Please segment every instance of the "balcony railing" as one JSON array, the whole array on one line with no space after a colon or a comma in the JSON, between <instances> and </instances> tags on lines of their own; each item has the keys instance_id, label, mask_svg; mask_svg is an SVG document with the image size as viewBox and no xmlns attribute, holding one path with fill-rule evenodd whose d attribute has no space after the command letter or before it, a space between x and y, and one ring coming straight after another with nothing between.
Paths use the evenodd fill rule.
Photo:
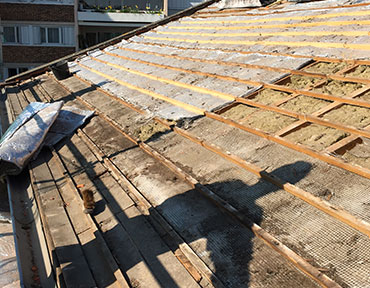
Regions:
<instances>
[{"instance_id":1,"label":"balcony railing","mask_svg":"<svg viewBox=\"0 0 370 288\"><path fill-rule=\"evenodd\" d=\"M86 0L84 1L80 0L79 5L79 12L90 12L103 13L124 13L144 15L161 15L166 14L166 9L165 0Z\"/></svg>"}]
</instances>

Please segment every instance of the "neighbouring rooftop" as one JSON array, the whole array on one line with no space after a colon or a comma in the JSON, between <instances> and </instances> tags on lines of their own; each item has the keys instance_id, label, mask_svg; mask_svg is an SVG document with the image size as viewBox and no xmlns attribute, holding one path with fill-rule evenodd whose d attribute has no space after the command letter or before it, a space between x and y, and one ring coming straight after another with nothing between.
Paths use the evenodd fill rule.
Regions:
<instances>
[{"instance_id":1,"label":"neighbouring rooftop","mask_svg":"<svg viewBox=\"0 0 370 288\"><path fill-rule=\"evenodd\" d=\"M29 287L283 287L370 287L370 34L370 1L329 0L303 3L280 1L261 8L223 8L223 3L211 1L110 42L67 58L72 76L64 80L57 80L46 66L8 80L20 80L1 89L2 129L6 128L31 101L51 102L63 100L68 105L95 112L95 116L72 136L50 149L44 149L21 175L8 178L22 280ZM88 188L94 192L96 207L92 215L84 214L81 191Z\"/></svg>"}]
</instances>

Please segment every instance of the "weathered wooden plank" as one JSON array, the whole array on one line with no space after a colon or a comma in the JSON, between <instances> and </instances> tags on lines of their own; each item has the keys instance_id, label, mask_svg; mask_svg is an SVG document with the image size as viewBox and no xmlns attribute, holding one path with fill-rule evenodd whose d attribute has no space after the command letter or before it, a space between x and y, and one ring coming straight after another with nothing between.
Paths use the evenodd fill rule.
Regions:
<instances>
[{"instance_id":1,"label":"weathered wooden plank","mask_svg":"<svg viewBox=\"0 0 370 288\"><path fill-rule=\"evenodd\" d=\"M64 162L68 169L69 173L74 176L82 173L83 172L87 173L88 176L92 178L97 177L101 175L107 171L93 154L89 153L88 147L79 139L77 135L73 135L70 140L68 139L64 140L57 144L55 148L58 153L62 156Z\"/></svg>"},{"instance_id":2,"label":"weathered wooden plank","mask_svg":"<svg viewBox=\"0 0 370 288\"><path fill-rule=\"evenodd\" d=\"M69 176L62 165L57 154L53 152L53 156L48 163L55 179L64 201L66 202L66 209L73 225L80 242L81 242L82 248L99 287L128 287L128 285L118 266L106 245L100 233L89 215L83 214L83 205L82 200L78 194L77 190Z\"/></svg>"},{"instance_id":3,"label":"weathered wooden plank","mask_svg":"<svg viewBox=\"0 0 370 288\"><path fill-rule=\"evenodd\" d=\"M70 142L76 144L73 149L78 149L84 146L87 150L82 151L80 150L76 153L70 153L70 151L65 149L60 149L58 153L73 180L77 184L84 184L86 188L93 189L96 203L95 212L93 216L100 229L107 244L112 254L118 262L120 268L128 277L133 286L138 285L145 287L160 287L159 283L142 257L140 252L132 241L131 237L118 221L103 196L99 192L104 189L104 193L110 193L110 187L104 185L110 183L104 178L104 182L99 179L107 177L109 175L99 175L93 174L89 175L81 170L78 174L70 172L69 167L73 172L77 166L73 164L83 161L79 158L90 158L94 156L88 149L85 144L78 141L78 136L74 136ZM124 206L130 207L132 204L129 200ZM97 163L101 165L95 157ZM68 158L68 162L64 161ZM82 144L77 146L77 143ZM111 200L115 199L112 196Z\"/></svg>"},{"instance_id":4,"label":"weathered wooden plank","mask_svg":"<svg viewBox=\"0 0 370 288\"><path fill-rule=\"evenodd\" d=\"M20 86L22 90L22 91L27 99L31 102L45 102L46 100L43 94L38 94L34 88L35 84L36 85L35 81L29 81Z\"/></svg>"},{"instance_id":5,"label":"weathered wooden plank","mask_svg":"<svg viewBox=\"0 0 370 288\"><path fill-rule=\"evenodd\" d=\"M55 277L52 264L57 263L51 263L52 251L51 247L47 246L45 236L41 224L41 220L32 188L30 183L30 179L28 170L24 170L20 175L14 176L9 176L7 179L8 188L10 195L9 201L13 212L13 226L17 241L16 240L19 267L18 268L21 273L20 277L25 287L33 287L41 285L43 287L56 287L56 283L55 279L60 279L59 275Z\"/></svg>"},{"instance_id":6,"label":"weathered wooden plank","mask_svg":"<svg viewBox=\"0 0 370 288\"><path fill-rule=\"evenodd\" d=\"M67 286L76 287L92 287L97 286L89 268L77 238L64 208L64 203L60 196L52 176L45 161L51 155L43 151L35 161L31 162L30 166L31 170L32 182L41 216L43 214L43 225L51 236L52 244L55 248L55 253L60 264L65 282Z\"/></svg>"},{"instance_id":7,"label":"weathered wooden plank","mask_svg":"<svg viewBox=\"0 0 370 288\"><path fill-rule=\"evenodd\" d=\"M95 187L103 197L113 214L116 214L136 204L132 200L128 195L126 191L122 189L122 188L111 175L108 173L104 175L93 181Z\"/></svg>"},{"instance_id":8,"label":"weathered wooden plank","mask_svg":"<svg viewBox=\"0 0 370 288\"><path fill-rule=\"evenodd\" d=\"M216 281L216 277L206 268L204 264L184 242L176 233L171 233L172 229L168 224L165 229L161 226L165 223L163 221L156 221L160 216L153 208L151 214L146 208L142 211L147 215L149 215L147 219L153 224L154 224L157 231L160 235L165 237L165 241L167 245L171 245L173 252L177 251L176 257L184 264L184 262L188 262L187 269L193 275L194 279L199 280L201 277L196 269L189 264L189 260L185 261L182 256L182 262L179 256L180 254L188 256L192 253L191 263L196 263L197 269L202 266L202 272L208 275L200 281L207 286L212 286L206 279L213 279L217 284L217 286L222 287L222 283L218 280ZM126 139L121 134L106 122L98 119L100 118L95 118L96 121L92 121L80 132L78 134L85 142L89 143L89 147L95 147L94 152L97 158L103 160L104 156L103 151L108 152L114 150L110 147L111 143L111 138L118 136L119 139ZM86 90L85 83L73 78L74 81L67 79L69 86L72 85L75 91ZM127 149L131 149L134 145L126 140L125 142L120 140L115 147L115 150L123 151ZM113 135L107 142L107 137L103 137L94 129L97 122L99 125L99 131L104 131L105 134ZM105 94L100 93L101 100L108 98ZM100 147L96 147L96 144L92 141L97 141ZM178 250L178 248L181 243L182 251ZM131 189L129 194L133 196ZM127 114L132 114L130 110ZM122 105L121 109L125 109ZM158 217L154 217L155 214Z\"/></svg>"},{"instance_id":9,"label":"weathered wooden plank","mask_svg":"<svg viewBox=\"0 0 370 288\"><path fill-rule=\"evenodd\" d=\"M39 91L45 95L49 100L58 101L62 100L66 102L66 101L70 100L72 96L61 86L52 78L51 77L47 77L47 75L43 75L40 80L42 80L35 87L36 90Z\"/></svg>"},{"instance_id":10,"label":"weathered wooden plank","mask_svg":"<svg viewBox=\"0 0 370 288\"><path fill-rule=\"evenodd\" d=\"M160 238L158 234L154 230L137 208L133 206L118 214L118 218L125 228L130 234L133 240L140 250L153 272L162 284L162 287L199 287L199 286L177 259L165 243Z\"/></svg>"},{"instance_id":11,"label":"weathered wooden plank","mask_svg":"<svg viewBox=\"0 0 370 288\"><path fill-rule=\"evenodd\" d=\"M105 221L100 224L100 228L103 233L103 236L114 256L118 262L122 271L127 274L131 284L131 286L138 287L161 287L158 281L153 274L147 264L143 259L138 249L133 243L131 238L125 229L118 222L114 217L105 220Z\"/></svg>"},{"instance_id":12,"label":"weathered wooden plank","mask_svg":"<svg viewBox=\"0 0 370 288\"><path fill-rule=\"evenodd\" d=\"M17 97L20 104L20 109L21 107L22 111L27 107L29 103L20 89L19 90L17 93Z\"/></svg>"},{"instance_id":13,"label":"weathered wooden plank","mask_svg":"<svg viewBox=\"0 0 370 288\"><path fill-rule=\"evenodd\" d=\"M89 230L83 232L78 235L80 241L84 252L86 256L89 266L93 273L99 288L100 287L129 287L122 275L117 265L117 270L112 270L110 266L111 262L107 258L113 258L113 256L108 254L109 250L102 249L103 246L101 240L103 239L96 235L100 233L97 231L93 232L90 228ZM119 282L115 274L120 274L121 281Z\"/></svg>"},{"instance_id":14,"label":"weathered wooden plank","mask_svg":"<svg viewBox=\"0 0 370 288\"><path fill-rule=\"evenodd\" d=\"M21 113L23 109L21 107L17 98L18 87L12 86L14 87L9 87L5 88L5 92L7 96L7 101L10 109L13 117L12 121L14 121L17 116Z\"/></svg>"},{"instance_id":15,"label":"weathered wooden plank","mask_svg":"<svg viewBox=\"0 0 370 288\"><path fill-rule=\"evenodd\" d=\"M9 118L11 117L10 112L7 108L8 104L7 103L7 96L5 92L5 89L0 89L0 130L0 135L3 135L8 128L10 124L11 119Z\"/></svg>"},{"instance_id":16,"label":"weathered wooden plank","mask_svg":"<svg viewBox=\"0 0 370 288\"><path fill-rule=\"evenodd\" d=\"M184 240L173 229L169 224L140 193L137 189L110 160L104 158L104 162L110 170L113 176L121 183L129 189L131 197L134 198L138 206L137 207L143 215L148 215L146 219L151 222L166 243L177 256L180 255L179 248L181 252L193 266L192 269L187 268L195 280L201 278L200 283L202 287L225 287L222 283L205 264L194 252ZM196 267L195 272L193 267ZM95 153L99 151L94 150ZM183 264L183 260L179 259L182 262ZM95 148L99 150L99 147Z\"/></svg>"},{"instance_id":17,"label":"weathered wooden plank","mask_svg":"<svg viewBox=\"0 0 370 288\"><path fill-rule=\"evenodd\" d=\"M119 213L117 217L127 230L126 224L131 228L128 232L141 253L158 280L166 287L173 287L179 284L181 286L194 287L198 286L192 278L178 261L166 244L162 241L157 233L150 226L145 219L135 207L132 207L133 201L126 201L125 206L129 207L123 212ZM104 184L101 180L103 177L94 177L94 180L89 179L85 176L83 180L83 184L97 191L95 194L97 205L96 209L100 214L94 215L97 222L102 225L108 219L113 219L114 215L106 205L108 204L100 195L101 191L105 191L105 195L109 195L111 190L107 183L112 185L112 181L108 182L106 176ZM140 222L134 225L130 224L130 221L123 223L125 211L132 211L134 208L137 214L135 220ZM83 145L76 145L81 142L74 136L70 141L80 148ZM87 152L93 155L91 151L81 152L81 157L88 158ZM160 262L154 259L157 257L165 258ZM110 196L110 200L115 204L114 196ZM124 190L120 189L122 194L127 196ZM80 161L77 158L73 160L74 163ZM151 243L149 250L148 247L148 243ZM81 185L81 177L78 178Z\"/></svg>"}]
</instances>

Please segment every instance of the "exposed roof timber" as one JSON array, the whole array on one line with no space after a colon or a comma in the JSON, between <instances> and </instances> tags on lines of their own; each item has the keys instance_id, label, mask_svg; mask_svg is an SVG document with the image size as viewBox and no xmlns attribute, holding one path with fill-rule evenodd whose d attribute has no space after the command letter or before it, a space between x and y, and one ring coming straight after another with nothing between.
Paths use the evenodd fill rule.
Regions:
<instances>
[{"instance_id":1,"label":"exposed roof timber","mask_svg":"<svg viewBox=\"0 0 370 288\"><path fill-rule=\"evenodd\" d=\"M263 168L249 162L229 152L225 152L219 147L202 139L191 133L179 127L174 126L166 120L155 117L152 119L167 127L167 128L214 153L217 154L244 169L273 184L308 203L327 214L337 219L370 237L370 224L358 218L347 211L311 194L308 192L292 184L286 182L273 175L266 172ZM253 133L259 133L261 137L274 139L275 138L285 141L280 137L276 137L272 135L268 135L263 132L246 127L215 113L205 111L204 115L210 118L247 131ZM97 89L116 101L141 114L146 114L140 108L128 103L124 100L102 89L97 87ZM105 114L99 112L98 107L93 106L80 97L75 97L90 109L94 109L112 125L119 130L123 129ZM336 163L345 166L350 172L351 165L347 166L347 163ZM139 146L139 142L127 135L130 140ZM91 85L95 85L75 75L75 77ZM69 93L73 92L63 85L62 85ZM302 149L303 145L295 145ZM366 168L361 172L368 172Z\"/></svg>"},{"instance_id":2,"label":"exposed roof timber","mask_svg":"<svg viewBox=\"0 0 370 288\"><path fill-rule=\"evenodd\" d=\"M290 10L287 10L275 11L264 13L257 13L259 14L253 13L243 13L243 15L250 16L262 16L276 14L280 14L292 12L307 11L307 9L294 9ZM354 4L338 6L326 7L328 6L316 8L310 8L310 10L316 10L331 9L344 8L355 7L366 6L370 5L370 3L357 3L359 4ZM248 8L248 10L246 9L228 9L216 11L211 12L214 16L215 13L219 14L243 12L253 9ZM281 1L277 1L267 6L268 7L273 8L273 6L281 4ZM210 12L208 11L202 11L197 13L197 17L198 16L202 14L209 14Z\"/></svg>"},{"instance_id":3,"label":"exposed roof timber","mask_svg":"<svg viewBox=\"0 0 370 288\"><path fill-rule=\"evenodd\" d=\"M333 128L340 129L347 132L357 134L365 137L370 138L370 132L368 131L345 126L338 123L331 123L327 120L321 119L315 115L305 115L294 112L288 111L284 109L277 107L257 103L253 101L242 98L234 97L233 95L223 94L217 93L216 91L208 90L203 89L202 92L211 94L217 97L224 98L227 100L236 100L247 105L264 109L300 119L304 124L307 121L329 127ZM149 77L156 80L161 81L167 84L179 85L184 88L193 89L194 87L190 85L166 79L159 77L157 77L129 69L125 71L136 73L144 77ZM151 65L151 63L144 61L134 60L130 58L117 55L107 52L105 52L109 55L144 63ZM124 69L124 67L114 64L108 63L108 62L93 58L97 61L110 65L119 69ZM191 106L191 111L200 114L204 114L204 112ZM153 64L153 66L164 67L169 69L173 69L173 67L157 64ZM361 89L361 94L369 90L370 90L370 87L366 86L365 89ZM188 73L194 72L188 70L179 68L179 72L180 71ZM351 95L350 98L354 98L358 93ZM168 101L175 101L166 97ZM116 78L116 80L112 77L112 81L118 81ZM206 75L210 77L214 77L214 75ZM186 109L189 109L188 104ZM101 73L96 71L95 71L95 73ZM109 76L104 75L105 78ZM161 97L162 101L164 96ZM197 88L198 91L201 88ZM186 103L182 103L183 106ZM126 84L127 86L131 84Z\"/></svg>"},{"instance_id":4,"label":"exposed roof timber","mask_svg":"<svg viewBox=\"0 0 370 288\"><path fill-rule=\"evenodd\" d=\"M298 94L312 97L320 99L335 101L346 104L350 104L362 107L370 108L370 104L366 101L354 99L350 97L340 97L334 96L327 94L303 90L287 87L281 85L266 83L261 81L246 80L238 79L238 82L244 83L253 86L262 86L266 88L270 88L279 91ZM139 75L145 77L149 79L157 80L167 84L170 84L195 91L203 93L207 93L219 98L232 101L236 99L233 95L216 91L206 88L197 87L197 86L176 81L157 76L152 75L119 65L105 61L95 57L91 57L91 59L115 68L132 74ZM199 74L208 76L209 77L222 78L221 75L212 74L208 74L203 72L199 72ZM113 54L113 53L105 52L109 55L119 58L130 59L130 58ZM175 70L175 67L161 65L157 64L151 66L163 67L170 69ZM184 72L196 74L196 71L191 71L184 69L180 69ZM114 78L102 73L96 70L95 73L98 72L106 77ZM224 77L228 80L232 80L232 77ZM143 61L146 64L151 65ZM83 65L80 62L79 65Z\"/></svg>"},{"instance_id":5,"label":"exposed roof timber","mask_svg":"<svg viewBox=\"0 0 370 288\"><path fill-rule=\"evenodd\" d=\"M177 105L182 108L189 111L200 115L204 115L208 117L246 131L261 137L272 141L297 151L321 160L338 167L352 172L370 179L370 170L359 166L344 162L333 156L318 152L310 148L305 147L278 136L269 134L257 129L254 129L225 118L217 114L209 112L192 105L167 97L164 95L138 87L120 80L114 77L98 71L79 62L80 66L108 79L115 82L155 98L166 101L174 105ZM345 99L323 94L315 93L310 91L298 90L274 84L263 83L264 87L276 90L300 95L304 95L313 97L321 95L320 99L332 100L341 103L353 104L356 102L363 104L363 107L369 107L369 103L364 101L352 99L351 96ZM237 98L238 101L247 104L252 104L248 100L241 98ZM137 75L144 76L145 73L137 73L131 69L126 71ZM305 118L303 117L301 121L313 120L313 117ZM368 88L368 86L365 90L361 88L359 93L364 93ZM119 69L118 65L110 64L112 66ZM328 123L322 122L320 124L326 124ZM316 118L315 122L320 119ZM261 107L262 109L262 105L257 105ZM358 95L357 93L352 96Z\"/></svg>"},{"instance_id":6,"label":"exposed roof timber","mask_svg":"<svg viewBox=\"0 0 370 288\"><path fill-rule=\"evenodd\" d=\"M158 152L146 143L137 141L123 131L119 125L115 124L114 120L104 115L104 113L98 112L98 115L105 119L110 124L120 133L122 134L148 154L155 158L176 173L201 193L238 220L249 229L258 237L262 239L266 244L291 261L296 267L319 283L325 287L340 287L338 284L314 267L303 258L298 255L285 245L263 229L257 224L253 222L234 207L225 201L212 191L200 183L193 177L178 167L170 160ZM126 177L120 172L109 158L105 157L101 150L93 143L83 131L79 129L78 133L88 141L89 140L95 153L100 153L104 162L110 170L117 175L119 175L121 181L125 181ZM91 109L97 109L78 96L77 99L84 105L85 105ZM175 129L171 124L165 121L160 122L170 129ZM145 112L133 108L130 104L126 106L136 111L141 114L145 114ZM61 85L72 94L74 93L65 86ZM121 101L124 105L128 104Z\"/></svg>"},{"instance_id":7,"label":"exposed roof timber","mask_svg":"<svg viewBox=\"0 0 370 288\"><path fill-rule=\"evenodd\" d=\"M290 53L270 52L259 51L258 50L258 54L276 56L283 56L297 58L304 58L311 59L315 61L321 61L334 63L347 62L345 63L364 65L370 65L370 61L368 60L351 59L347 58L333 58L321 56L294 54ZM237 52L244 55L253 54L257 53L256 51L245 51L233 49L218 48L206 47L208 48L192 47L182 47L177 45L160 43L144 42L140 42L140 44L147 45L163 47L167 47L179 49L184 50L189 50L200 51L204 50L219 51L227 53L233 53ZM132 43L136 43L133 40Z\"/></svg>"},{"instance_id":8,"label":"exposed roof timber","mask_svg":"<svg viewBox=\"0 0 370 288\"><path fill-rule=\"evenodd\" d=\"M208 63L221 65L234 66L256 69L262 69L270 71L274 71L304 76L321 78L325 80L329 79L334 80L345 81L359 83L370 84L370 80L361 78L349 77L338 75L318 73L316 72L314 73L301 70L292 69L275 67L271 66L243 63L227 61L213 60L201 58L183 57L183 56L160 53L157 52L145 51L123 47L118 47L118 49L128 51L139 53L174 59L193 61L193 62ZM167 69L172 69L184 72L186 69L181 68L177 68L166 65L155 64L148 61L139 60L105 51L106 54L128 60L146 64L159 67L161 66ZM243 80L236 77L229 76L225 76L228 80L232 81L236 81ZM211 74L206 76L216 77L219 75ZM208 73L200 72L204 75ZM197 73L199 72L191 71L193 73Z\"/></svg>"},{"instance_id":9,"label":"exposed roof timber","mask_svg":"<svg viewBox=\"0 0 370 288\"><path fill-rule=\"evenodd\" d=\"M166 28L173 30L214 30L246 30L250 29L279 28L287 28L306 27L329 26L335 26L358 25L370 25L370 20L350 20L346 21L342 20L343 21L329 21L307 22L300 23L280 24L263 24L259 25L237 26L188 26L190 25L184 26L169 26ZM218 35L217 33L212 36Z\"/></svg>"},{"instance_id":10,"label":"exposed roof timber","mask_svg":"<svg viewBox=\"0 0 370 288\"><path fill-rule=\"evenodd\" d=\"M229 40L215 40L187 39L160 37L144 36L144 39L156 40L159 41L178 42L185 43L183 42L192 43L210 44L233 45L243 45L250 46L257 45L274 46L297 47L303 47L310 46L318 48L344 48L356 50L370 50L370 44L345 43L335 42L315 42L283 41L261 41Z\"/></svg>"},{"instance_id":11,"label":"exposed roof timber","mask_svg":"<svg viewBox=\"0 0 370 288\"><path fill-rule=\"evenodd\" d=\"M36 76L41 74L48 70L50 65L52 65L64 60L71 61L84 54L90 51L97 49L103 49L109 46L117 43L121 41L129 38L146 32L159 26L164 25L170 22L178 19L182 17L190 15L197 11L206 7L220 0L209 0L174 14L170 16L160 20L138 28L126 33L111 39L88 48L66 56L55 60L14 76L10 77L5 80L6 83L14 81L18 81L26 79L32 76Z\"/></svg>"},{"instance_id":12,"label":"exposed roof timber","mask_svg":"<svg viewBox=\"0 0 370 288\"><path fill-rule=\"evenodd\" d=\"M181 23L192 24L218 24L216 23L223 24L228 23L232 24L245 23L253 23L264 22L262 23L271 22L282 22L294 20L303 20L320 19L324 19L345 16L364 16L369 15L369 11L365 10L365 11L342 12L340 13L332 13L315 15L305 16L290 16L270 18L254 19L232 20L189 20L181 21Z\"/></svg>"}]
</instances>

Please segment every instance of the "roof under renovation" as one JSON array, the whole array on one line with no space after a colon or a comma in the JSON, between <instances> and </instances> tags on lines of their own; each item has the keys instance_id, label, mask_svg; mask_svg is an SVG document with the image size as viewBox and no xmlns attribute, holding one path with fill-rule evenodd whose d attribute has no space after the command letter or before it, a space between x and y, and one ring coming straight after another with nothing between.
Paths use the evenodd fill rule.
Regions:
<instances>
[{"instance_id":1,"label":"roof under renovation","mask_svg":"<svg viewBox=\"0 0 370 288\"><path fill-rule=\"evenodd\" d=\"M59 81L44 67L32 71L2 89L3 131L31 101L52 102L62 100L68 105L95 112L94 117L71 137L60 142L51 149L44 149L21 175L8 177L21 280L28 287L240 287L370 287L370 35L370 1L329 0L300 3L280 1L267 7L226 9L219 3L211 1L68 58L72 77ZM83 214L82 189L92 189L96 206L93 214Z\"/></svg>"}]
</instances>

